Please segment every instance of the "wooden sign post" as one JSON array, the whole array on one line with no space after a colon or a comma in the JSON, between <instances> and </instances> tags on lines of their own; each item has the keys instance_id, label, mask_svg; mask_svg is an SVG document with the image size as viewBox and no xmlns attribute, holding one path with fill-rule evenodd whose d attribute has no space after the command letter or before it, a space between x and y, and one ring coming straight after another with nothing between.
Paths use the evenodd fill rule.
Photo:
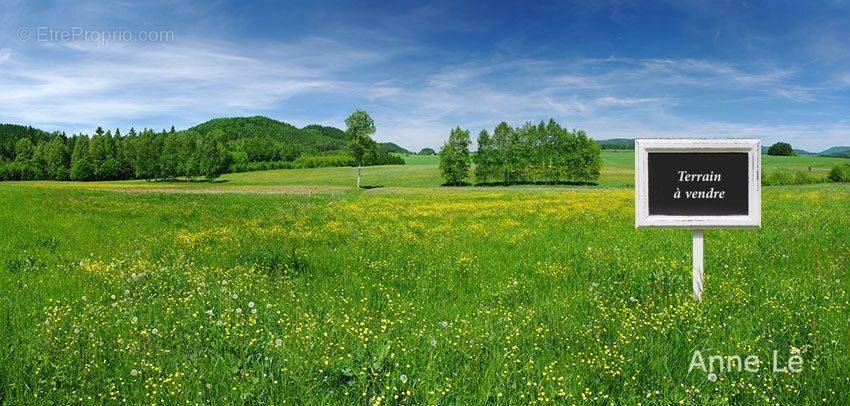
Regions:
<instances>
[{"instance_id":1,"label":"wooden sign post","mask_svg":"<svg viewBox=\"0 0 850 406\"><path fill-rule=\"evenodd\" d=\"M761 219L760 141L751 139L636 139L635 144L635 228L693 228L693 289L695 298L701 301L703 292L704 250L704 229L733 227L740 228L760 228Z\"/></svg>"}]
</instances>

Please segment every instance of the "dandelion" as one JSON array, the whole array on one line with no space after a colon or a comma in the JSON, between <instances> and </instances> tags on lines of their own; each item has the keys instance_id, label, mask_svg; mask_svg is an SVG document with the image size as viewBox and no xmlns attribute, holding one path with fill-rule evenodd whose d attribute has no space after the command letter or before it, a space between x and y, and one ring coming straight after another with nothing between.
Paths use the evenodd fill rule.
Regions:
<instances>
[{"instance_id":1,"label":"dandelion","mask_svg":"<svg viewBox=\"0 0 850 406\"><path fill-rule=\"evenodd\" d=\"M135 369L133 369L130 371L130 375L135 377L136 376L139 374L139 371Z\"/></svg>"},{"instance_id":2,"label":"dandelion","mask_svg":"<svg viewBox=\"0 0 850 406\"><path fill-rule=\"evenodd\" d=\"M116 297L114 294L110 296L113 301L114 299L115 301Z\"/></svg>"},{"instance_id":3,"label":"dandelion","mask_svg":"<svg viewBox=\"0 0 850 406\"><path fill-rule=\"evenodd\" d=\"M130 291L127 289L124 290L124 295L126 296L130 294Z\"/></svg>"},{"instance_id":4,"label":"dandelion","mask_svg":"<svg viewBox=\"0 0 850 406\"><path fill-rule=\"evenodd\" d=\"M408 382L408 378L406 374L401 374L400 376L400 380L402 384L406 384Z\"/></svg>"},{"instance_id":5,"label":"dandelion","mask_svg":"<svg viewBox=\"0 0 850 406\"><path fill-rule=\"evenodd\" d=\"M257 309L251 309L251 313L254 314L258 313L257 312Z\"/></svg>"},{"instance_id":6,"label":"dandelion","mask_svg":"<svg viewBox=\"0 0 850 406\"><path fill-rule=\"evenodd\" d=\"M212 316L213 314L213 309L209 309L205 312L208 316Z\"/></svg>"},{"instance_id":7,"label":"dandelion","mask_svg":"<svg viewBox=\"0 0 850 406\"><path fill-rule=\"evenodd\" d=\"M138 318L135 316L134 315L131 319L131 323L134 324L136 324L138 322Z\"/></svg>"},{"instance_id":8,"label":"dandelion","mask_svg":"<svg viewBox=\"0 0 850 406\"><path fill-rule=\"evenodd\" d=\"M432 336L431 335L429 342L430 346L433 348L435 348L437 343L435 338Z\"/></svg>"},{"instance_id":9,"label":"dandelion","mask_svg":"<svg viewBox=\"0 0 850 406\"><path fill-rule=\"evenodd\" d=\"M248 307L250 308L254 308L255 306L254 302L252 301L248 303Z\"/></svg>"},{"instance_id":10,"label":"dandelion","mask_svg":"<svg viewBox=\"0 0 850 406\"><path fill-rule=\"evenodd\" d=\"M238 294L234 293L232 295L232 299L236 300L237 298L238 300Z\"/></svg>"},{"instance_id":11,"label":"dandelion","mask_svg":"<svg viewBox=\"0 0 850 406\"><path fill-rule=\"evenodd\" d=\"M157 328L153 328L151 331L154 335L158 334L159 330Z\"/></svg>"},{"instance_id":12,"label":"dandelion","mask_svg":"<svg viewBox=\"0 0 850 406\"><path fill-rule=\"evenodd\" d=\"M717 380L717 375L714 373L710 373L707 378L710 382L716 382Z\"/></svg>"},{"instance_id":13,"label":"dandelion","mask_svg":"<svg viewBox=\"0 0 850 406\"><path fill-rule=\"evenodd\" d=\"M269 309L273 308L272 307L272 306L269 302L267 305L266 303L266 308Z\"/></svg>"},{"instance_id":14,"label":"dandelion","mask_svg":"<svg viewBox=\"0 0 850 406\"><path fill-rule=\"evenodd\" d=\"M283 342L281 338L276 338L274 342L276 347L280 347L281 346Z\"/></svg>"},{"instance_id":15,"label":"dandelion","mask_svg":"<svg viewBox=\"0 0 850 406\"><path fill-rule=\"evenodd\" d=\"M236 308L235 311L238 314L242 314L242 309L240 308Z\"/></svg>"},{"instance_id":16,"label":"dandelion","mask_svg":"<svg viewBox=\"0 0 850 406\"><path fill-rule=\"evenodd\" d=\"M448 322L444 320L440 322L440 326L443 328L447 328L448 326Z\"/></svg>"}]
</instances>

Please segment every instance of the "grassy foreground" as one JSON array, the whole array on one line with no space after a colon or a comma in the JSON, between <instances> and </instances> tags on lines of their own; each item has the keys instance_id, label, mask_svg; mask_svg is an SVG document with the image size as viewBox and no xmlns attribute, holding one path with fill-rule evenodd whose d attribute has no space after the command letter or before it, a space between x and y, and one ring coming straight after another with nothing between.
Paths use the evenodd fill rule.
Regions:
<instances>
[{"instance_id":1,"label":"grassy foreground","mask_svg":"<svg viewBox=\"0 0 850 406\"><path fill-rule=\"evenodd\" d=\"M764 188L764 227L760 230L713 230L706 233L706 300L697 305L690 296L690 232L633 229L633 194L629 188L386 188L364 191L340 187L330 178L292 182L273 171L233 175L219 187L250 193L212 193L211 185L171 185L205 193L134 193L163 186L129 182L78 185L45 182L0 184L0 218L7 238L0 240L0 384L0 403L109 403L418 404L524 404L536 402L626 404L755 404L842 403L850 391L850 297L848 291L850 264L850 187L844 184ZM757 355L763 363L759 372L722 372L714 383L701 371L687 372L695 349L706 355ZM388 167L381 183L418 182L436 169L427 163L407 174ZM773 350L781 365L794 353L805 361L802 373L773 373ZM628 183L628 159L622 159L623 169L611 164L609 170Z\"/></svg>"}]
</instances>

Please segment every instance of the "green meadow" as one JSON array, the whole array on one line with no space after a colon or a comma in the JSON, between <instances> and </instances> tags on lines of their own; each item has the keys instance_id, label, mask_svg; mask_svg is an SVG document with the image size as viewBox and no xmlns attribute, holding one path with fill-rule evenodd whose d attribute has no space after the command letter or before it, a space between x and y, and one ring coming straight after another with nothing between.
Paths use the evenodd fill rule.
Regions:
<instances>
[{"instance_id":1,"label":"green meadow","mask_svg":"<svg viewBox=\"0 0 850 406\"><path fill-rule=\"evenodd\" d=\"M844 404L850 391L850 209L850 185L829 183L763 187L763 227L758 230L707 230L704 302L696 303L691 296L691 238L689 230L635 230L632 153L604 151L602 176L597 186L442 187L436 157L407 156L407 165L363 168L365 189L354 189L354 168L299 169L226 174L216 182L0 182L0 342L0 404L186 403L233 404L714 404ZM783 172L824 175L843 158L763 157L764 173ZM759 357L758 371L722 370L713 377L699 369L688 372L695 350L706 356ZM800 372L783 371L792 355L804 359Z\"/></svg>"}]
</instances>

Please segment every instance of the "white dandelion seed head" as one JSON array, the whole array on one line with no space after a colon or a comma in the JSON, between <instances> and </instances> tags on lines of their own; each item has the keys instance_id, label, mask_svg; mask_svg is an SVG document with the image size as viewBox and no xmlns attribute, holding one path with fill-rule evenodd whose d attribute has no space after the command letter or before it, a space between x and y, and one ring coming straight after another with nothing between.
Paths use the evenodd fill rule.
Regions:
<instances>
[{"instance_id":1,"label":"white dandelion seed head","mask_svg":"<svg viewBox=\"0 0 850 406\"><path fill-rule=\"evenodd\" d=\"M255 307L255 303L252 301L248 303L248 307L250 308L254 308Z\"/></svg>"},{"instance_id":2,"label":"white dandelion seed head","mask_svg":"<svg viewBox=\"0 0 850 406\"><path fill-rule=\"evenodd\" d=\"M717 380L717 375L714 373L710 373L707 377L707 379L711 382L716 382Z\"/></svg>"},{"instance_id":3,"label":"white dandelion seed head","mask_svg":"<svg viewBox=\"0 0 850 406\"><path fill-rule=\"evenodd\" d=\"M210 316L214 315L213 314L213 310L212 309L208 309L205 313Z\"/></svg>"},{"instance_id":4,"label":"white dandelion seed head","mask_svg":"<svg viewBox=\"0 0 850 406\"><path fill-rule=\"evenodd\" d=\"M126 289L124 291L124 295L129 295L130 293L130 291Z\"/></svg>"},{"instance_id":5,"label":"white dandelion seed head","mask_svg":"<svg viewBox=\"0 0 850 406\"><path fill-rule=\"evenodd\" d=\"M116 297L113 293L113 295L111 295L111 299L114 300L116 299Z\"/></svg>"},{"instance_id":6,"label":"white dandelion seed head","mask_svg":"<svg viewBox=\"0 0 850 406\"><path fill-rule=\"evenodd\" d=\"M283 341L282 339L278 338L274 340L275 346L280 347L282 345Z\"/></svg>"},{"instance_id":7,"label":"white dandelion seed head","mask_svg":"<svg viewBox=\"0 0 850 406\"><path fill-rule=\"evenodd\" d=\"M440 326L443 328L447 328L448 326L448 322L444 320L440 322Z\"/></svg>"},{"instance_id":8,"label":"white dandelion seed head","mask_svg":"<svg viewBox=\"0 0 850 406\"><path fill-rule=\"evenodd\" d=\"M436 339L434 337L430 337L430 339L429 343L432 348L435 348L437 344Z\"/></svg>"},{"instance_id":9,"label":"white dandelion seed head","mask_svg":"<svg viewBox=\"0 0 850 406\"><path fill-rule=\"evenodd\" d=\"M153 328L151 331L154 335L158 334L159 330L157 328Z\"/></svg>"},{"instance_id":10,"label":"white dandelion seed head","mask_svg":"<svg viewBox=\"0 0 850 406\"><path fill-rule=\"evenodd\" d=\"M401 374L399 378L402 384L406 384L408 382L408 378L406 374Z\"/></svg>"},{"instance_id":11,"label":"white dandelion seed head","mask_svg":"<svg viewBox=\"0 0 850 406\"><path fill-rule=\"evenodd\" d=\"M139 371L135 369L133 369L130 371L130 375L133 376L137 376L139 373Z\"/></svg>"},{"instance_id":12,"label":"white dandelion seed head","mask_svg":"<svg viewBox=\"0 0 850 406\"><path fill-rule=\"evenodd\" d=\"M240 308L236 308L235 311L236 313L240 314L242 313L242 309Z\"/></svg>"},{"instance_id":13,"label":"white dandelion seed head","mask_svg":"<svg viewBox=\"0 0 850 406\"><path fill-rule=\"evenodd\" d=\"M269 309L273 308L271 307L273 306L269 303L270 304L266 304L266 308Z\"/></svg>"},{"instance_id":14,"label":"white dandelion seed head","mask_svg":"<svg viewBox=\"0 0 850 406\"><path fill-rule=\"evenodd\" d=\"M135 316L134 315L131 319L131 321L134 325L135 324L138 322L138 318Z\"/></svg>"},{"instance_id":15,"label":"white dandelion seed head","mask_svg":"<svg viewBox=\"0 0 850 406\"><path fill-rule=\"evenodd\" d=\"M238 294L234 293L233 295L232 293L232 299L236 300L237 298L238 300Z\"/></svg>"},{"instance_id":16,"label":"white dandelion seed head","mask_svg":"<svg viewBox=\"0 0 850 406\"><path fill-rule=\"evenodd\" d=\"M258 313L257 312L257 309L251 309L251 313L254 314Z\"/></svg>"}]
</instances>

